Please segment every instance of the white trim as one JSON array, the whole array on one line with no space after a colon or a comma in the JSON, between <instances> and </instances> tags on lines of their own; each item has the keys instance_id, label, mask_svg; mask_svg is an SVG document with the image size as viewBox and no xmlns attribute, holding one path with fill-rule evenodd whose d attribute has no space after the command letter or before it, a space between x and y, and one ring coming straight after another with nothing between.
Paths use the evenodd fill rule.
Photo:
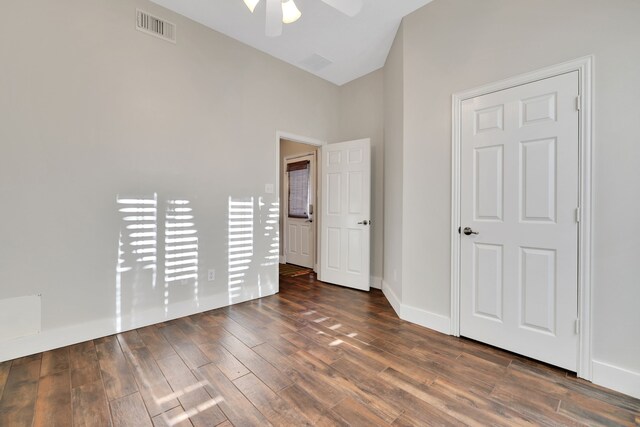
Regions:
<instances>
[{"instance_id":1,"label":"white trim","mask_svg":"<svg viewBox=\"0 0 640 427\"><path fill-rule=\"evenodd\" d=\"M640 399L640 373L631 371L599 361L593 360L592 364L593 368L592 374L594 383L617 391L639 399Z\"/></svg>"},{"instance_id":2,"label":"white trim","mask_svg":"<svg viewBox=\"0 0 640 427\"><path fill-rule=\"evenodd\" d=\"M451 332L451 321L449 317L408 305L402 304L401 307L401 317L402 319L439 332L449 335Z\"/></svg>"},{"instance_id":3,"label":"white trim","mask_svg":"<svg viewBox=\"0 0 640 427\"><path fill-rule=\"evenodd\" d=\"M284 255L280 255L279 258L279 263L282 264L286 264L286 254Z\"/></svg>"},{"instance_id":4,"label":"white trim","mask_svg":"<svg viewBox=\"0 0 640 427\"><path fill-rule=\"evenodd\" d=\"M581 324L579 338L578 363L578 376L589 380L593 379L592 338L592 286L591 282L592 272L592 209L593 205L592 186L592 179L594 120L594 56L584 57L578 67L580 78L579 82L580 86L579 91L582 104L580 110L580 212L581 216L579 224L579 262L578 276L579 302L578 313Z\"/></svg>"},{"instance_id":5,"label":"white trim","mask_svg":"<svg viewBox=\"0 0 640 427\"><path fill-rule=\"evenodd\" d=\"M459 314L460 294L460 236L458 232L460 225L460 181L461 107L464 100L567 73L575 71L579 72L579 91L581 98L579 143L580 147L580 204L582 217L579 226L578 314L581 321L578 355L578 377L592 379L592 358L591 354L592 340L591 331L592 327L591 302L591 263L592 251L591 244L592 202L592 158L593 136L593 78L594 56L587 56L578 59L549 67L452 95L452 197L451 258L451 316L450 334L460 336Z\"/></svg>"},{"instance_id":6,"label":"white trim","mask_svg":"<svg viewBox=\"0 0 640 427\"><path fill-rule=\"evenodd\" d=\"M388 283L382 280L382 291L385 296L397 315L401 318L401 305L400 300L395 293Z\"/></svg>"},{"instance_id":7,"label":"white trim","mask_svg":"<svg viewBox=\"0 0 640 427\"><path fill-rule=\"evenodd\" d=\"M400 319L446 334L450 334L450 318L446 316L434 313L418 308L401 303L401 301L391 287L386 281L382 280L382 291L392 307Z\"/></svg>"},{"instance_id":8,"label":"white trim","mask_svg":"<svg viewBox=\"0 0 640 427\"><path fill-rule=\"evenodd\" d=\"M326 141L321 140L309 137L297 135L292 133L277 130L276 133L276 137L278 144L279 148L279 143L281 139L285 139L291 141L310 145L319 146L326 145Z\"/></svg>"},{"instance_id":9,"label":"white trim","mask_svg":"<svg viewBox=\"0 0 640 427\"><path fill-rule=\"evenodd\" d=\"M167 307L167 314L164 306L157 307L147 310L135 313L135 316L125 315L120 319L121 327L117 327L116 318L104 318L53 329L45 330L38 334L6 341L0 342L0 362L46 351L102 337L159 323L223 307L229 306L227 293L200 298L198 306L194 301L184 301L171 304ZM243 299L233 303L235 304L255 299L254 296L248 295ZM273 291L257 298L261 298L275 294L277 290L274 285Z\"/></svg>"},{"instance_id":10,"label":"white trim","mask_svg":"<svg viewBox=\"0 0 640 427\"><path fill-rule=\"evenodd\" d=\"M370 276L370 287L373 288L378 289L382 289L382 278L380 277L374 276Z\"/></svg>"}]
</instances>

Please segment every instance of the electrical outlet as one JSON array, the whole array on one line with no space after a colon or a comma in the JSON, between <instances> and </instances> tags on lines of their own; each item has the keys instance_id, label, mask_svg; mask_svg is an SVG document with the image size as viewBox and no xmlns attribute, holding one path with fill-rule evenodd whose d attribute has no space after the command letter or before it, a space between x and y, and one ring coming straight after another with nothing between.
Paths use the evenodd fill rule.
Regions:
<instances>
[{"instance_id":1,"label":"electrical outlet","mask_svg":"<svg viewBox=\"0 0 640 427\"><path fill-rule=\"evenodd\" d=\"M215 271L214 269L210 269L209 271L208 269L208 281L214 281L215 279Z\"/></svg>"},{"instance_id":2,"label":"electrical outlet","mask_svg":"<svg viewBox=\"0 0 640 427\"><path fill-rule=\"evenodd\" d=\"M265 193L269 194L273 194L274 192L274 185L272 184L265 184Z\"/></svg>"}]
</instances>

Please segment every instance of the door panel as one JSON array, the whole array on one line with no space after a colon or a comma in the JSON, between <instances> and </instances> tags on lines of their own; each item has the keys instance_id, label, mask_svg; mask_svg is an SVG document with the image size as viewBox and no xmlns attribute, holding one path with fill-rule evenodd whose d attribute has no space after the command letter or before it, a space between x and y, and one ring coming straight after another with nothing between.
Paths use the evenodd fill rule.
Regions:
<instances>
[{"instance_id":1,"label":"door panel","mask_svg":"<svg viewBox=\"0 0 640 427\"><path fill-rule=\"evenodd\" d=\"M348 200L348 214L360 214L363 207L363 181L362 172L358 171L359 172L352 172L348 173Z\"/></svg>"},{"instance_id":2,"label":"door panel","mask_svg":"<svg viewBox=\"0 0 640 427\"><path fill-rule=\"evenodd\" d=\"M556 150L556 138L547 138L533 141L525 141L520 143L520 166L521 176L520 180L521 186L520 191L522 204L521 209L521 221L532 221L555 222L556 164L555 154Z\"/></svg>"},{"instance_id":3,"label":"door panel","mask_svg":"<svg viewBox=\"0 0 640 427\"><path fill-rule=\"evenodd\" d=\"M474 313L479 316L486 317L500 321L502 320L502 295L503 263L502 246L476 243L474 246L474 274L473 278L474 284Z\"/></svg>"},{"instance_id":4,"label":"door panel","mask_svg":"<svg viewBox=\"0 0 640 427\"><path fill-rule=\"evenodd\" d=\"M305 257L310 257L312 253L312 230L308 222L299 227L300 254Z\"/></svg>"},{"instance_id":5,"label":"door panel","mask_svg":"<svg viewBox=\"0 0 640 427\"><path fill-rule=\"evenodd\" d=\"M358 274L362 272L362 250L363 230L357 229L348 229L348 266L347 270L352 273Z\"/></svg>"},{"instance_id":6,"label":"door panel","mask_svg":"<svg viewBox=\"0 0 640 427\"><path fill-rule=\"evenodd\" d=\"M483 220L496 221L502 220L503 210L503 146L492 146L490 147L482 147L475 150L475 191L474 195L475 201L475 219L479 221Z\"/></svg>"},{"instance_id":7,"label":"door panel","mask_svg":"<svg viewBox=\"0 0 640 427\"><path fill-rule=\"evenodd\" d=\"M323 212L321 228L321 237L320 280L327 282L369 291L370 247L370 206L371 166L370 139L362 140L331 144L323 147L322 157L323 161L322 200Z\"/></svg>"},{"instance_id":8,"label":"door panel","mask_svg":"<svg viewBox=\"0 0 640 427\"><path fill-rule=\"evenodd\" d=\"M552 93L521 100L521 126L530 125L534 125L541 122L548 121L556 121L556 101L557 93Z\"/></svg>"},{"instance_id":9,"label":"door panel","mask_svg":"<svg viewBox=\"0 0 640 427\"><path fill-rule=\"evenodd\" d=\"M288 244L287 248L289 255L298 254L298 244L297 246L298 234L297 232L298 228L298 224L289 223L287 230Z\"/></svg>"},{"instance_id":10,"label":"door panel","mask_svg":"<svg viewBox=\"0 0 640 427\"><path fill-rule=\"evenodd\" d=\"M341 173L330 173L327 177L327 182L326 186L328 191L327 213L333 215L340 215L342 212L342 206L341 202L342 198L341 191L342 187L341 182Z\"/></svg>"},{"instance_id":11,"label":"door panel","mask_svg":"<svg viewBox=\"0 0 640 427\"><path fill-rule=\"evenodd\" d=\"M341 241L342 243L341 234L341 229L336 227L327 227L327 237L326 242L323 242L323 246L326 246L328 256L326 259L326 263L322 263L323 266L338 273L341 271Z\"/></svg>"},{"instance_id":12,"label":"door panel","mask_svg":"<svg viewBox=\"0 0 640 427\"><path fill-rule=\"evenodd\" d=\"M577 366L577 335L574 330L577 314L578 227L575 218L579 189L578 114L575 101L578 94L578 73L574 72L467 100L462 103L461 228L469 227L479 234L461 235L461 287L460 330L462 335L572 370Z\"/></svg>"},{"instance_id":13,"label":"door panel","mask_svg":"<svg viewBox=\"0 0 640 427\"><path fill-rule=\"evenodd\" d=\"M556 305L556 281L555 254L554 250L528 248L520 248L521 254L521 296L522 306L521 325L548 333L555 334L555 313L553 309Z\"/></svg>"},{"instance_id":14,"label":"door panel","mask_svg":"<svg viewBox=\"0 0 640 427\"><path fill-rule=\"evenodd\" d=\"M496 129L501 130L503 129L504 113L504 105L498 105L485 108L475 111L474 117L475 119L475 133L488 132Z\"/></svg>"}]
</instances>

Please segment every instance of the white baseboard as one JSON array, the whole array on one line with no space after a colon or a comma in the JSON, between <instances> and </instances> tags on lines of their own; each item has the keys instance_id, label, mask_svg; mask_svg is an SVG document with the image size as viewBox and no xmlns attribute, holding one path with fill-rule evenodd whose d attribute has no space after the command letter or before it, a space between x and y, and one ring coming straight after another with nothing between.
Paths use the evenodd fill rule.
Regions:
<instances>
[{"instance_id":1,"label":"white baseboard","mask_svg":"<svg viewBox=\"0 0 640 427\"><path fill-rule=\"evenodd\" d=\"M417 324L444 334L451 335L450 321L450 317L430 312L426 310L402 304L401 319Z\"/></svg>"},{"instance_id":2,"label":"white baseboard","mask_svg":"<svg viewBox=\"0 0 640 427\"><path fill-rule=\"evenodd\" d=\"M135 317L128 315L122 316L119 326L115 318L105 318L54 329L44 330L38 334L0 342L0 362L6 361L86 341L150 325L230 305L228 297L225 293L208 297L201 298L198 305L193 301L185 301L169 305L166 314L163 306L144 311L135 313ZM243 300L234 301L234 305L255 298L250 297ZM272 290L275 292L260 296L265 297L277 292L277 288Z\"/></svg>"},{"instance_id":3,"label":"white baseboard","mask_svg":"<svg viewBox=\"0 0 640 427\"><path fill-rule=\"evenodd\" d=\"M592 365L592 379L593 383L600 385L631 396L640 399L640 373L631 371L599 361L593 360Z\"/></svg>"},{"instance_id":4,"label":"white baseboard","mask_svg":"<svg viewBox=\"0 0 640 427\"><path fill-rule=\"evenodd\" d=\"M279 258L279 263L282 264L286 264L286 256L284 255L280 255Z\"/></svg>"},{"instance_id":5,"label":"white baseboard","mask_svg":"<svg viewBox=\"0 0 640 427\"><path fill-rule=\"evenodd\" d=\"M370 287L373 288L378 289L382 289L382 278L375 276L370 276Z\"/></svg>"},{"instance_id":6,"label":"white baseboard","mask_svg":"<svg viewBox=\"0 0 640 427\"><path fill-rule=\"evenodd\" d=\"M451 333L449 317L437 314L418 308L404 304L402 304L400 300L388 283L383 280L382 283L382 289L383 293L395 311L401 319L408 321L445 334L449 334Z\"/></svg>"},{"instance_id":7,"label":"white baseboard","mask_svg":"<svg viewBox=\"0 0 640 427\"><path fill-rule=\"evenodd\" d=\"M385 296L396 313L401 318L401 304L399 299L393 290L389 285L389 284L382 280L382 291Z\"/></svg>"}]
</instances>

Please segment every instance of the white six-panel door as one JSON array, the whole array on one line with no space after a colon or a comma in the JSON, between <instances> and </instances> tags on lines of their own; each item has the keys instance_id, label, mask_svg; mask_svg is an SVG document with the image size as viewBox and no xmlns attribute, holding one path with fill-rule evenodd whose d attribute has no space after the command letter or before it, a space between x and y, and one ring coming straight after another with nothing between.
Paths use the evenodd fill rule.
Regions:
<instances>
[{"instance_id":1,"label":"white six-panel door","mask_svg":"<svg viewBox=\"0 0 640 427\"><path fill-rule=\"evenodd\" d=\"M313 211L316 205L316 187L315 183L316 179L316 157L314 153L309 155L293 157L285 160L285 164L297 162L306 160L310 162L309 175L309 200L311 212L308 213L308 218L297 218L288 216L288 201L285 199L285 245L286 263L293 264L309 268L315 268L316 227ZM288 197L289 190L287 174L285 170L285 198Z\"/></svg>"},{"instance_id":2,"label":"white six-panel door","mask_svg":"<svg viewBox=\"0 0 640 427\"><path fill-rule=\"evenodd\" d=\"M461 281L460 334L468 337L574 371L577 367L577 315L578 227L576 214L579 198L579 156L578 71L466 100L462 104L461 198ZM463 233L467 226L473 234Z\"/></svg>"},{"instance_id":3,"label":"white six-panel door","mask_svg":"<svg viewBox=\"0 0 640 427\"><path fill-rule=\"evenodd\" d=\"M321 241L320 280L362 290L369 290L370 276L370 212L371 166L370 139L359 140L326 145L322 147L322 188L321 207L323 211L320 237Z\"/></svg>"}]
</instances>

